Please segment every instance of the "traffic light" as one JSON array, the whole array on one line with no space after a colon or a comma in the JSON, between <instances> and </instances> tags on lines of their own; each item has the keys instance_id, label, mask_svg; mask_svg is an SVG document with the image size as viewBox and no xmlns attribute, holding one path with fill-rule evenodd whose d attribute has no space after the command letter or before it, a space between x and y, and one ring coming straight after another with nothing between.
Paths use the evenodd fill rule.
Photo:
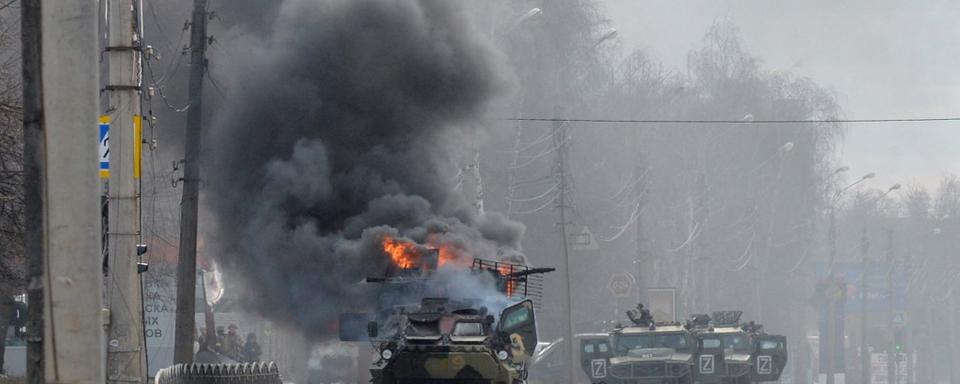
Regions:
<instances>
[{"instance_id":1,"label":"traffic light","mask_svg":"<svg viewBox=\"0 0 960 384\"><path fill-rule=\"evenodd\" d=\"M894 327L894 344L896 353L902 353L905 349L904 345L905 341L905 331L904 327Z\"/></svg>"}]
</instances>

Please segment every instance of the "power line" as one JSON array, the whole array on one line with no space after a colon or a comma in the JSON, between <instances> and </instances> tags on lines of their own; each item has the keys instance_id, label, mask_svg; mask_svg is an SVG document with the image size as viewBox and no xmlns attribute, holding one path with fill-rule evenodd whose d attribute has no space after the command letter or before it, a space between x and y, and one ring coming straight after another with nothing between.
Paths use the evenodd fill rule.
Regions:
<instances>
[{"instance_id":1,"label":"power line","mask_svg":"<svg viewBox=\"0 0 960 384\"><path fill-rule=\"evenodd\" d=\"M503 120L510 121L549 122L603 123L644 124L723 124L739 125L760 124L824 124L835 123L858 124L881 123L926 122L953 122L960 121L960 117L934 117L930 118L903 118L881 119L825 119L803 120L709 120L687 119L594 119L576 118L572 119L556 118L507 118Z\"/></svg>"}]
</instances>

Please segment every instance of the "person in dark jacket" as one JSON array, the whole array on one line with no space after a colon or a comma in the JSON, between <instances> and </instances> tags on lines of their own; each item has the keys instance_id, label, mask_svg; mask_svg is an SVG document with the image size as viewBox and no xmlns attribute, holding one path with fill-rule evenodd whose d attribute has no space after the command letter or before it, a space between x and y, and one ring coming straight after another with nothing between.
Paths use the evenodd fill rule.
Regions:
<instances>
[{"instance_id":1,"label":"person in dark jacket","mask_svg":"<svg viewBox=\"0 0 960 384\"><path fill-rule=\"evenodd\" d=\"M256 335L252 332L249 332L246 338L246 341L241 352L241 362L255 362L259 361L262 351L261 346L258 344Z\"/></svg>"}]
</instances>

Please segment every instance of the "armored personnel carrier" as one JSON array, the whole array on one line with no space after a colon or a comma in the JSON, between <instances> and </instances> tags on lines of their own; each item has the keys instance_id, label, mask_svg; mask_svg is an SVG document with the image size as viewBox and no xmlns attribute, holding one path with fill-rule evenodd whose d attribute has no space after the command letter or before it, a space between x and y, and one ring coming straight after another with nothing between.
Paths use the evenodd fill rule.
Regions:
<instances>
[{"instance_id":1,"label":"armored personnel carrier","mask_svg":"<svg viewBox=\"0 0 960 384\"><path fill-rule=\"evenodd\" d=\"M696 340L691 332L680 323L655 322L649 311L639 305L637 309L626 312L632 324L617 327L608 334L590 337L586 336L581 337L580 348L581 364L584 371L593 383L668 384L693 384L694 357L697 351Z\"/></svg>"},{"instance_id":2,"label":"armored personnel carrier","mask_svg":"<svg viewBox=\"0 0 960 384\"><path fill-rule=\"evenodd\" d=\"M341 315L340 334L342 341L370 340L374 346L374 356L369 369L374 384L440 383L491 384L523 384L527 378L527 363L537 346L537 331L534 311L543 273L550 272L553 268L533 268L519 264L476 259L457 272L459 279L439 281L436 276L441 257L438 250L426 249L404 255L403 261L387 271L387 276L367 279L367 283L379 283L381 287L375 313L348 313ZM366 325L366 332L361 338L357 329L362 320ZM454 298L444 294L459 291L458 297ZM469 297L475 287L478 291L475 298ZM466 293L461 285L471 285ZM496 305L501 309L491 309L486 305Z\"/></svg>"},{"instance_id":3,"label":"armored personnel carrier","mask_svg":"<svg viewBox=\"0 0 960 384\"><path fill-rule=\"evenodd\" d=\"M742 311L720 311L714 313L712 317L707 315L696 315L686 324L696 338L698 346L697 358L696 383L743 384L774 381L778 380L787 362L786 341L784 336L767 334L763 331L763 327L754 323L741 324L740 319Z\"/></svg>"},{"instance_id":4,"label":"armored personnel carrier","mask_svg":"<svg viewBox=\"0 0 960 384\"><path fill-rule=\"evenodd\" d=\"M531 300L525 300L508 307L495 316L477 302L453 301L444 298L424 298L418 307L410 309L400 309L388 327L397 330L381 340L374 331L379 327L371 326L371 339L376 341L376 356L370 368L373 383L470 383L513 384L522 383L527 379L526 362L536 347L537 335L533 304Z\"/></svg>"}]
</instances>

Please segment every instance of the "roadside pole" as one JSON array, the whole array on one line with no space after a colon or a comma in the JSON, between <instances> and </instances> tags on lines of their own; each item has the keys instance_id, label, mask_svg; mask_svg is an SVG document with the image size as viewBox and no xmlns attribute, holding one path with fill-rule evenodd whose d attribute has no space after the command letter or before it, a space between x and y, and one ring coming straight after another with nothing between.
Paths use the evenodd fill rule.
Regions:
<instances>
[{"instance_id":1,"label":"roadside pole","mask_svg":"<svg viewBox=\"0 0 960 384\"><path fill-rule=\"evenodd\" d=\"M44 269L45 265L44 206L45 187L44 160L45 153L41 72L41 0L23 0L21 4L21 30L23 94L23 108L24 176L23 180L25 228L25 254L27 262L27 301L29 302L26 328L27 353L26 360L27 384L45 384L44 359Z\"/></svg>"},{"instance_id":2,"label":"roadside pole","mask_svg":"<svg viewBox=\"0 0 960 384\"><path fill-rule=\"evenodd\" d=\"M29 275L28 382L85 383L104 382L102 309L101 242L98 167L97 130L99 73L98 14L97 1L23 0L23 43L25 171L27 250L30 267ZM38 317L42 306L42 332ZM38 352L42 344L42 357Z\"/></svg>"},{"instance_id":3,"label":"roadside pole","mask_svg":"<svg viewBox=\"0 0 960 384\"><path fill-rule=\"evenodd\" d=\"M867 330L868 326L867 304L868 296L868 263L869 243L865 225L861 235L861 246L860 244L862 270L861 275L861 289L860 318L860 346L861 384L870 384L872 379L871 355L867 344L868 340Z\"/></svg>"},{"instance_id":4,"label":"roadside pole","mask_svg":"<svg viewBox=\"0 0 960 384\"><path fill-rule=\"evenodd\" d=\"M138 77L141 55L141 40L137 29L135 0L113 0L108 2L109 36L106 51L110 66L106 87L109 103L106 110L110 120L109 140L110 146L110 172L108 190L108 264L106 288L110 322L107 327L107 383L144 383L147 375L142 308L141 284L138 269L137 243L140 237L139 192L141 135L140 84Z\"/></svg>"},{"instance_id":5,"label":"roadside pole","mask_svg":"<svg viewBox=\"0 0 960 384\"><path fill-rule=\"evenodd\" d=\"M199 169L199 159L202 123L202 93L203 77L206 69L207 19L207 0L194 0L194 7L191 25L191 70L189 82L189 106L185 139L184 173L181 208L180 251L178 261L174 356L174 363L189 363L193 361L193 351L195 323L196 254L198 202L200 174Z\"/></svg>"}]
</instances>

